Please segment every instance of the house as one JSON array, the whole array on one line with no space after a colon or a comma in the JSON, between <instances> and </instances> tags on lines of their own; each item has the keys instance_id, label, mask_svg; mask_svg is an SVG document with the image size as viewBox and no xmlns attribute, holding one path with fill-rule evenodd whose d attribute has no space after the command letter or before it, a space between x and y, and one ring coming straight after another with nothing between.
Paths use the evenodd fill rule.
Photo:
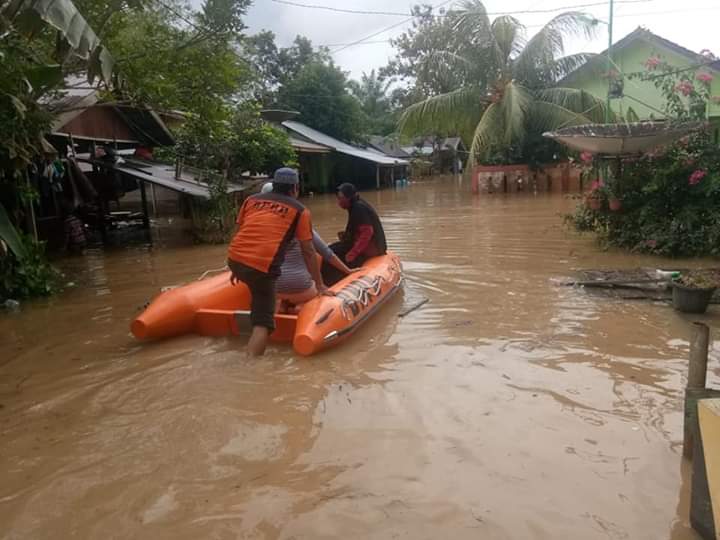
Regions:
<instances>
[{"instance_id":1,"label":"house","mask_svg":"<svg viewBox=\"0 0 720 540\"><path fill-rule=\"evenodd\" d=\"M407 159L411 157L410 154L403 149L397 139L393 137L371 136L369 142L369 149L375 150L392 157L396 157L402 159Z\"/></svg>"},{"instance_id":2,"label":"house","mask_svg":"<svg viewBox=\"0 0 720 540\"><path fill-rule=\"evenodd\" d=\"M298 154L300 174L303 191L324 192L332 191L336 186L344 182L352 182L360 189L379 188L384 185L393 185L395 180L406 176L409 162L401 158L390 156L372 147L368 148L351 145L323 133L296 120L298 113L292 111L266 110L261 113L265 120L288 133L291 144Z\"/></svg>"},{"instance_id":3,"label":"house","mask_svg":"<svg viewBox=\"0 0 720 540\"><path fill-rule=\"evenodd\" d=\"M411 156L431 162L430 174L457 173L462 170L462 164L466 161L469 154L465 145L460 137L450 137L442 139L435 137L417 138L412 146L405 146L401 149Z\"/></svg>"},{"instance_id":4,"label":"house","mask_svg":"<svg viewBox=\"0 0 720 540\"><path fill-rule=\"evenodd\" d=\"M60 91L58 96L43 104L54 115L48 140L57 147L65 146L71 141L85 151L93 143L107 143L119 148L172 146L176 143L168 128L159 115L150 108L118 102L103 102L98 89L77 77L67 81L66 87Z\"/></svg>"},{"instance_id":5,"label":"house","mask_svg":"<svg viewBox=\"0 0 720 540\"><path fill-rule=\"evenodd\" d=\"M665 116L663 110L665 100L660 89L651 81L643 81L628 76L646 72L648 59L657 58L679 69L709 74L714 77L711 83L711 95L720 95L720 62L711 55L696 53L657 35L644 28L640 27L613 45L612 56L615 71L620 72L614 77L615 85L610 107L626 119L632 110L640 119L660 119ZM603 99L608 96L608 85L607 50L569 74L559 82L558 86L581 89ZM720 104L713 101L708 106L708 118L714 123L720 124Z\"/></svg>"}]
</instances>

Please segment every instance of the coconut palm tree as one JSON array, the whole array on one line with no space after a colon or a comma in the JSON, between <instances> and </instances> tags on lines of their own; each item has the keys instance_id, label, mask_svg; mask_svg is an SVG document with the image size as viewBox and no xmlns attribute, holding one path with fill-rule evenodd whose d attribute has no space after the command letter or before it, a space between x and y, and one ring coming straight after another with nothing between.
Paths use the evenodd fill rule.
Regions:
<instances>
[{"instance_id":1,"label":"coconut palm tree","mask_svg":"<svg viewBox=\"0 0 720 540\"><path fill-rule=\"evenodd\" d=\"M604 120L605 103L590 94L581 90L553 87L562 77L587 61L592 55L585 53L563 56L565 39L570 36L593 37L598 21L585 13L567 12L556 16L529 40L525 38L525 27L513 16L501 16L491 21L481 0L465 0L460 10L448 13L453 19L453 28L456 35L465 36L463 48L435 52L426 59L434 63L434 69L462 70L464 80L475 82L448 93L430 97L407 108L400 117L399 130L405 137L430 133L459 134L471 143L471 160L487 155L491 151L521 146L529 135L564 126Z\"/></svg>"}]
</instances>

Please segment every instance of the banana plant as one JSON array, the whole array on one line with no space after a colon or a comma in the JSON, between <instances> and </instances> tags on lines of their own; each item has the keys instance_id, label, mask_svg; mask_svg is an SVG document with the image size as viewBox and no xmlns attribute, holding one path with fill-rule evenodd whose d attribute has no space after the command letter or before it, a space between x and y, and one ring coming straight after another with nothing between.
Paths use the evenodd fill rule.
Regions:
<instances>
[{"instance_id":1,"label":"banana plant","mask_svg":"<svg viewBox=\"0 0 720 540\"><path fill-rule=\"evenodd\" d=\"M4 207L0 203L0 242L4 242L12 253L19 259L24 258L26 250L16 229L11 222Z\"/></svg>"},{"instance_id":2,"label":"banana plant","mask_svg":"<svg viewBox=\"0 0 720 540\"><path fill-rule=\"evenodd\" d=\"M107 82L111 80L115 63L112 56L71 0L10 0L0 4L0 15L22 33L29 36L36 35L47 25L55 28L64 39L68 48L78 57L88 62L87 66L88 80L92 83L97 76Z\"/></svg>"}]
</instances>

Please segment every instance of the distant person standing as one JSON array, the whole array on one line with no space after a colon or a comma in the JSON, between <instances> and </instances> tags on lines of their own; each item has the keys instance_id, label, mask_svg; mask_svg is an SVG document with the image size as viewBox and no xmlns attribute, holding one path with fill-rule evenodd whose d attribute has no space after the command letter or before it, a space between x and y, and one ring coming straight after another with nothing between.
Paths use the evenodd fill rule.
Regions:
<instances>
[{"instance_id":1,"label":"distant person standing","mask_svg":"<svg viewBox=\"0 0 720 540\"><path fill-rule=\"evenodd\" d=\"M354 185L350 183L343 183L338 187L337 196L337 204L348 212L348 218L346 229L338 234L339 241L330 245L330 249L350 268L356 268L363 265L369 258L385 254L387 250L385 233L378 215L374 208L360 197ZM344 274L334 267L328 264L323 264L322 271L325 283L331 285L343 278Z\"/></svg>"},{"instance_id":2,"label":"distant person standing","mask_svg":"<svg viewBox=\"0 0 720 540\"><path fill-rule=\"evenodd\" d=\"M328 291L323 283L314 247L310 212L297 199L299 191L298 172L290 168L280 168L274 174L272 192L253 195L246 200L239 213L237 220L238 229L228 248L228 265L232 273L231 282L234 286L239 280L247 285L251 294L251 316L252 332L248 345L249 356L259 356L264 353L270 332L275 329L274 318L276 297L275 284L291 240L296 239L299 243L303 259L319 294Z\"/></svg>"}]
</instances>

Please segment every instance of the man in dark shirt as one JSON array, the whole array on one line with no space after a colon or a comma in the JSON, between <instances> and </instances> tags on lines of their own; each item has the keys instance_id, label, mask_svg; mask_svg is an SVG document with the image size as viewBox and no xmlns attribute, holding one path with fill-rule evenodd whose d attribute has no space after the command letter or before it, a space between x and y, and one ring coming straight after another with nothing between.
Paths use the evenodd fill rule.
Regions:
<instances>
[{"instance_id":1,"label":"man in dark shirt","mask_svg":"<svg viewBox=\"0 0 720 540\"><path fill-rule=\"evenodd\" d=\"M362 266L369 258L385 254L387 249L385 234L379 218L373 207L368 203L360 198L354 185L349 183L343 183L338 187L337 196L338 205L348 211L348 221L345 231L338 234L340 241L329 246L341 260L351 268ZM327 285L334 284L345 276L334 267L324 264L322 270L324 280Z\"/></svg>"}]
</instances>

